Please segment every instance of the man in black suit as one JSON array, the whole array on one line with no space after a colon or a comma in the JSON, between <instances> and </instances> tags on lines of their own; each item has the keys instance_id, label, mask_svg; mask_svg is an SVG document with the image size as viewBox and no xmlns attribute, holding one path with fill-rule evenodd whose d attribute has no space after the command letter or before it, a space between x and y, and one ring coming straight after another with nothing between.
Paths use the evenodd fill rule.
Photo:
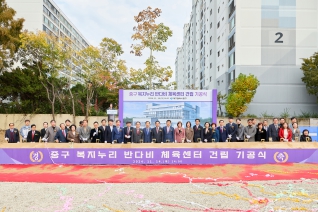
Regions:
<instances>
[{"instance_id":1,"label":"man in black suit","mask_svg":"<svg viewBox=\"0 0 318 212\"><path fill-rule=\"evenodd\" d=\"M9 129L7 131L6 129L5 136L5 140L9 142L7 143L16 143L20 142L20 137L18 129L14 128L14 123L10 123L9 125Z\"/></svg>"},{"instance_id":2,"label":"man in black suit","mask_svg":"<svg viewBox=\"0 0 318 212\"><path fill-rule=\"evenodd\" d=\"M101 138L100 142L102 143L106 143L107 139L107 133L106 128L107 128L106 124L106 120L104 118L101 122L102 125L99 127L100 132L101 130L100 140Z\"/></svg>"},{"instance_id":3,"label":"man in black suit","mask_svg":"<svg viewBox=\"0 0 318 212\"><path fill-rule=\"evenodd\" d=\"M158 120L155 122L156 128L155 126L152 130L152 139L156 139L156 141L154 142L159 143L163 142L163 136L164 138L163 130L160 126L160 122Z\"/></svg>"},{"instance_id":4,"label":"man in black suit","mask_svg":"<svg viewBox=\"0 0 318 212\"><path fill-rule=\"evenodd\" d=\"M95 128L91 129L90 135L91 143L95 143L104 142L102 141L101 140L101 136L102 132L100 128L99 130L98 123L96 120L93 125L95 126L93 127Z\"/></svg>"},{"instance_id":5,"label":"man in black suit","mask_svg":"<svg viewBox=\"0 0 318 212\"><path fill-rule=\"evenodd\" d=\"M48 126L48 122L44 122L43 125L43 129L41 129L41 138L45 138L44 137L47 131Z\"/></svg>"},{"instance_id":6,"label":"man in black suit","mask_svg":"<svg viewBox=\"0 0 318 212\"><path fill-rule=\"evenodd\" d=\"M126 122L126 127L124 129L124 143L127 144L129 142L131 142L132 131L133 127L131 127L131 122L129 121Z\"/></svg>"},{"instance_id":7,"label":"man in black suit","mask_svg":"<svg viewBox=\"0 0 318 212\"><path fill-rule=\"evenodd\" d=\"M70 131L71 122L68 118L65 122L65 127L67 131Z\"/></svg>"},{"instance_id":8,"label":"man in black suit","mask_svg":"<svg viewBox=\"0 0 318 212\"><path fill-rule=\"evenodd\" d=\"M40 132L36 130L36 126L37 125L33 124L31 126L31 131L28 132L27 138L27 142L39 142L40 136Z\"/></svg>"},{"instance_id":9,"label":"man in black suit","mask_svg":"<svg viewBox=\"0 0 318 212\"><path fill-rule=\"evenodd\" d=\"M193 126L194 134L194 142L199 142L199 138L202 142L203 140L203 128L200 124L200 119L195 119L195 124L197 125Z\"/></svg>"},{"instance_id":10,"label":"man in black suit","mask_svg":"<svg viewBox=\"0 0 318 212\"><path fill-rule=\"evenodd\" d=\"M272 138L272 141L279 141L279 129L280 127L278 123L278 119L276 118L273 119L273 124L269 125L268 130L268 137L269 139Z\"/></svg>"},{"instance_id":11,"label":"man in black suit","mask_svg":"<svg viewBox=\"0 0 318 212\"><path fill-rule=\"evenodd\" d=\"M230 139L231 142L233 142L237 141L236 136L237 131L238 127L237 124L233 123L233 117L229 117L229 123L226 124L226 126L227 138Z\"/></svg>"},{"instance_id":12,"label":"man in black suit","mask_svg":"<svg viewBox=\"0 0 318 212\"><path fill-rule=\"evenodd\" d=\"M114 120L110 119L108 121L108 126L106 128L106 142L108 143L112 143L113 140L112 139L113 123L113 121Z\"/></svg>"}]
</instances>

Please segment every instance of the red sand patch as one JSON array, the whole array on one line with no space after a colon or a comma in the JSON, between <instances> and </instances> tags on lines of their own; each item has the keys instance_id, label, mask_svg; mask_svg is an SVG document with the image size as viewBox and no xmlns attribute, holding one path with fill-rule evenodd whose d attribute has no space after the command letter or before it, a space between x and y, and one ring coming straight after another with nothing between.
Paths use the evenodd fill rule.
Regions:
<instances>
[{"instance_id":1,"label":"red sand patch","mask_svg":"<svg viewBox=\"0 0 318 212\"><path fill-rule=\"evenodd\" d=\"M102 182L115 183L190 183L225 181L241 181L276 180L298 180L302 178L311 179L317 179L318 173L318 164L273 164L271 165L159 165L147 166L143 165L103 166L58 165L4 165L0 166L0 181L5 182L28 182L51 183L100 183Z\"/></svg>"}]
</instances>

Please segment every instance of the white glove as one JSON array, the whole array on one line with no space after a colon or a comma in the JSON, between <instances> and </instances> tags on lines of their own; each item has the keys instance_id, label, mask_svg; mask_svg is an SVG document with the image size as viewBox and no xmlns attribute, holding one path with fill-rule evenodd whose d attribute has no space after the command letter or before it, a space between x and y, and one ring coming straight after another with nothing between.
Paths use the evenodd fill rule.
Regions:
<instances>
[{"instance_id":1,"label":"white glove","mask_svg":"<svg viewBox=\"0 0 318 212\"><path fill-rule=\"evenodd\" d=\"M239 140L239 137L236 137L237 140Z\"/></svg>"},{"instance_id":2,"label":"white glove","mask_svg":"<svg viewBox=\"0 0 318 212\"><path fill-rule=\"evenodd\" d=\"M207 139L204 139L205 142L207 142Z\"/></svg>"},{"instance_id":3,"label":"white glove","mask_svg":"<svg viewBox=\"0 0 318 212\"><path fill-rule=\"evenodd\" d=\"M94 132L93 135L94 137L96 134L96 132Z\"/></svg>"},{"instance_id":4,"label":"white glove","mask_svg":"<svg viewBox=\"0 0 318 212\"><path fill-rule=\"evenodd\" d=\"M47 138L42 138L42 141L47 142Z\"/></svg>"},{"instance_id":5,"label":"white glove","mask_svg":"<svg viewBox=\"0 0 318 212\"><path fill-rule=\"evenodd\" d=\"M104 142L107 143L107 141Z\"/></svg>"},{"instance_id":6,"label":"white glove","mask_svg":"<svg viewBox=\"0 0 318 212\"><path fill-rule=\"evenodd\" d=\"M231 140L232 136L231 133L230 135L229 133L228 138L230 138Z\"/></svg>"},{"instance_id":7,"label":"white glove","mask_svg":"<svg viewBox=\"0 0 318 212\"><path fill-rule=\"evenodd\" d=\"M128 135L127 138L130 138L132 136Z\"/></svg>"},{"instance_id":8,"label":"white glove","mask_svg":"<svg viewBox=\"0 0 318 212\"><path fill-rule=\"evenodd\" d=\"M26 137L28 136L24 136L24 139L28 138Z\"/></svg>"},{"instance_id":9,"label":"white glove","mask_svg":"<svg viewBox=\"0 0 318 212\"><path fill-rule=\"evenodd\" d=\"M177 140L173 141L176 143L177 143Z\"/></svg>"},{"instance_id":10,"label":"white glove","mask_svg":"<svg viewBox=\"0 0 318 212\"><path fill-rule=\"evenodd\" d=\"M6 137L5 140L8 141L9 141L9 138Z\"/></svg>"},{"instance_id":11,"label":"white glove","mask_svg":"<svg viewBox=\"0 0 318 212\"><path fill-rule=\"evenodd\" d=\"M247 135L246 137L249 139L251 136Z\"/></svg>"},{"instance_id":12,"label":"white glove","mask_svg":"<svg viewBox=\"0 0 318 212\"><path fill-rule=\"evenodd\" d=\"M187 142L190 143L191 141L192 140L188 140L187 138Z\"/></svg>"},{"instance_id":13,"label":"white glove","mask_svg":"<svg viewBox=\"0 0 318 212\"><path fill-rule=\"evenodd\" d=\"M288 142L288 139L284 139L284 142Z\"/></svg>"}]
</instances>

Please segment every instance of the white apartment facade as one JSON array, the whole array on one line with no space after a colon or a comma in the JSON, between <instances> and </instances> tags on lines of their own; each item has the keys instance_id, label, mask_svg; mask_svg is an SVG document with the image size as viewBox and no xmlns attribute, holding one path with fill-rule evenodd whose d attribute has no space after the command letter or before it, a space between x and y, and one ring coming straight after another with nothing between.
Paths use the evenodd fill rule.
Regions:
<instances>
[{"instance_id":1,"label":"white apartment facade","mask_svg":"<svg viewBox=\"0 0 318 212\"><path fill-rule=\"evenodd\" d=\"M89 42L85 38L75 26L67 17L62 11L54 2L53 0L6 0L8 5L13 8L17 12L16 17L25 19L24 25L24 29L35 32L39 30L42 30L48 33L52 33L54 35L58 37L69 37L72 41L72 48L78 51L89 46ZM82 70L74 65L72 76L72 80L81 81L78 75ZM70 75L65 73L66 77L69 77Z\"/></svg>"},{"instance_id":2,"label":"white apartment facade","mask_svg":"<svg viewBox=\"0 0 318 212\"><path fill-rule=\"evenodd\" d=\"M255 96L246 113L260 115L265 112L270 115L279 116L282 112L287 111L292 115L297 115L303 112L316 112L318 108L316 97L308 95L304 83L300 80L303 75L300 69L302 58L309 57L318 50L318 1L314 0L193 0L190 22L184 26L183 45L178 49L175 64L177 89L217 89L223 94L229 92L230 85L240 73L254 75L260 80L260 85Z\"/></svg>"}]
</instances>

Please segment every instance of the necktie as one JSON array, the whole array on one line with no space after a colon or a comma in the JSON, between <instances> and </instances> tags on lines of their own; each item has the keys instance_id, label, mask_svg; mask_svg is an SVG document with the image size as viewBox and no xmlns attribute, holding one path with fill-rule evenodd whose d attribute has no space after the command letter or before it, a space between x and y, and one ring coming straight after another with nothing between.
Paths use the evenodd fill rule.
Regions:
<instances>
[{"instance_id":1,"label":"necktie","mask_svg":"<svg viewBox=\"0 0 318 212\"><path fill-rule=\"evenodd\" d=\"M98 129L95 129L96 135L98 135Z\"/></svg>"},{"instance_id":2,"label":"necktie","mask_svg":"<svg viewBox=\"0 0 318 212\"><path fill-rule=\"evenodd\" d=\"M131 128L127 128L127 135L129 135L130 129Z\"/></svg>"},{"instance_id":3,"label":"necktie","mask_svg":"<svg viewBox=\"0 0 318 212\"><path fill-rule=\"evenodd\" d=\"M276 124L275 127L276 131L278 127Z\"/></svg>"},{"instance_id":4,"label":"necktie","mask_svg":"<svg viewBox=\"0 0 318 212\"><path fill-rule=\"evenodd\" d=\"M66 137L65 130L63 130L63 134L65 138Z\"/></svg>"},{"instance_id":5,"label":"necktie","mask_svg":"<svg viewBox=\"0 0 318 212\"><path fill-rule=\"evenodd\" d=\"M12 134L13 131L14 130L10 130Z\"/></svg>"},{"instance_id":6,"label":"necktie","mask_svg":"<svg viewBox=\"0 0 318 212\"><path fill-rule=\"evenodd\" d=\"M221 133L223 133L223 127L221 127Z\"/></svg>"},{"instance_id":7,"label":"necktie","mask_svg":"<svg viewBox=\"0 0 318 212\"><path fill-rule=\"evenodd\" d=\"M147 135L149 132L149 128L147 128Z\"/></svg>"},{"instance_id":8,"label":"necktie","mask_svg":"<svg viewBox=\"0 0 318 212\"><path fill-rule=\"evenodd\" d=\"M167 133L169 133L169 127L167 127Z\"/></svg>"},{"instance_id":9,"label":"necktie","mask_svg":"<svg viewBox=\"0 0 318 212\"><path fill-rule=\"evenodd\" d=\"M34 139L34 131L32 131L32 142Z\"/></svg>"},{"instance_id":10,"label":"necktie","mask_svg":"<svg viewBox=\"0 0 318 212\"><path fill-rule=\"evenodd\" d=\"M158 127L156 131L157 131L158 134Z\"/></svg>"},{"instance_id":11,"label":"necktie","mask_svg":"<svg viewBox=\"0 0 318 212\"><path fill-rule=\"evenodd\" d=\"M139 129L137 129L137 134L139 134Z\"/></svg>"},{"instance_id":12,"label":"necktie","mask_svg":"<svg viewBox=\"0 0 318 212\"><path fill-rule=\"evenodd\" d=\"M119 128L117 128L118 132L119 134Z\"/></svg>"}]
</instances>

